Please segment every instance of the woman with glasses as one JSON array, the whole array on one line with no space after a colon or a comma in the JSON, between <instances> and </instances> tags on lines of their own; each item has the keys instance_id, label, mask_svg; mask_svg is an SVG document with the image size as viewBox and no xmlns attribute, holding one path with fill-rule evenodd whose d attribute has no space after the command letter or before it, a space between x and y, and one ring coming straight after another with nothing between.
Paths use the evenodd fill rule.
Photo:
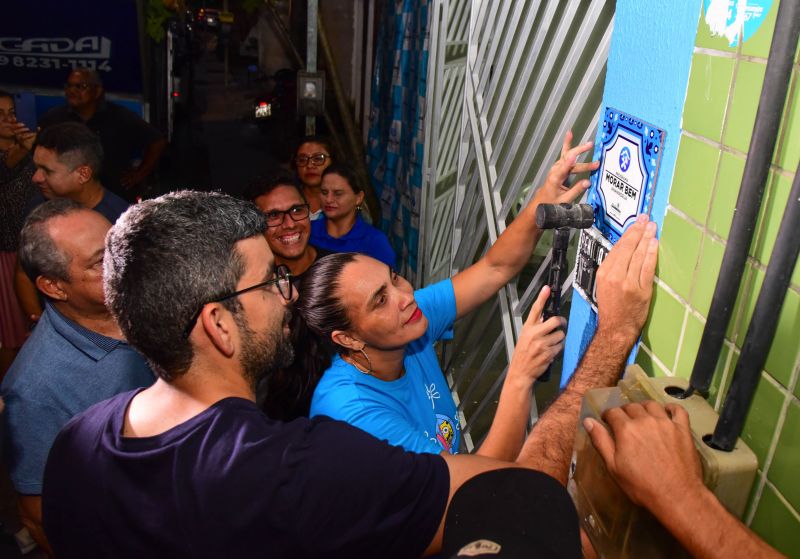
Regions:
<instances>
[{"instance_id":1,"label":"woman with glasses","mask_svg":"<svg viewBox=\"0 0 800 559\"><path fill-rule=\"evenodd\" d=\"M322 173L331 163L335 155L330 141L321 136L311 136L305 138L295 151L293 162L302 188L303 196L310 205L311 215L310 219L314 221L322 217L320 189Z\"/></svg>"},{"instance_id":2,"label":"woman with glasses","mask_svg":"<svg viewBox=\"0 0 800 559\"><path fill-rule=\"evenodd\" d=\"M543 186L480 260L449 279L416 291L387 265L369 257L352 253L334 254L321 259L310 268L300 285L300 296L296 309L306 330L300 338L308 345L296 349L296 354L308 360L304 367L311 385L317 382L310 409L312 416L322 415L345 421L411 452L455 453L460 450L460 433L456 407L433 346L455 322L491 298L526 265L541 234L534 220L538 204L571 202L588 188L589 180L577 181L571 188L563 185L570 174L596 170L598 163L577 163L577 157L591 149L591 142L571 149L571 132L565 138L560 160L553 166ZM540 293L523 328L503 384L495 418L478 454L513 461L520 451L528 421L532 385L563 347L565 321L560 317L541 320L549 291L546 286Z\"/></svg>"},{"instance_id":3,"label":"woman with glasses","mask_svg":"<svg viewBox=\"0 0 800 559\"><path fill-rule=\"evenodd\" d=\"M25 317L19 305L14 290L14 275L19 237L22 227L28 202L34 193L35 188L31 179L35 169L30 153L37 135L16 119L16 109L13 97L9 92L0 91L0 380L2 378L25 339L28 331Z\"/></svg>"},{"instance_id":4,"label":"woman with glasses","mask_svg":"<svg viewBox=\"0 0 800 559\"><path fill-rule=\"evenodd\" d=\"M324 217L314 222L311 228L311 243L331 252L356 252L368 255L392 267L396 266L396 257L387 237L383 232L365 222L360 214L365 195L352 169L340 163L335 163L325 169L322 175L321 190Z\"/></svg>"}]
</instances>

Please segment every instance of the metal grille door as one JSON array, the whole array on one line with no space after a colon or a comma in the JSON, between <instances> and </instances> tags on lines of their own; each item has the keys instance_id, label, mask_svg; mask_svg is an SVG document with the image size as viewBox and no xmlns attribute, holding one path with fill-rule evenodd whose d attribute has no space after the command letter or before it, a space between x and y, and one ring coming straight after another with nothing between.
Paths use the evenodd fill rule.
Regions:
<instances>
[{"instance_id":1,"label":"metal grille door","mask_svg":"<svg viewBox=\"0 0 800 559\"><path fill-rule=\"evenodd\" d=\"M612 0L511 1L485 0L437 0L434 4L428 84L428 139L426 153L419 280L422 285L453 274L479 259L535 193L553 162L558 158L564 133L572 128L576 143L593 139L600 110L615 6ZM531 260L521 275L482 307L456 325L454 338L445 351L445 370L459 404L464 438L469 450L480 443L494 415L496 401L523 319L541 287L548 263L549 236L544 236ZM537 415L535 404L530 416L535 422Z\"/></svg>"}]
</instances>

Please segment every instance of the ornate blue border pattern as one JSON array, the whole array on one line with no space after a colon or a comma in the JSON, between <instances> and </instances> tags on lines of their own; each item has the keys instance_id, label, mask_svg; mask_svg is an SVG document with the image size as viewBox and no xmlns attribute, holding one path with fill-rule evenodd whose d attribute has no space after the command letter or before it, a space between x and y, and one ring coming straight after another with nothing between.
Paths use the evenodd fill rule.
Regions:
<instances>
[{"instance_id":1,"label":"ornate blue border pattern","mask_svg":"<svg viewBox=\"0 0 800 559\"><path fill-rule=\"evenodd\" d=\"M600 160L600 167L592 174L589 201L595 208L595 225L613 244L640 213L649 213L655 188L665 136L664 130L630 115L607 106L601 126L601 142L595 149L594 157Z\"/></svg>"}]
</instances>

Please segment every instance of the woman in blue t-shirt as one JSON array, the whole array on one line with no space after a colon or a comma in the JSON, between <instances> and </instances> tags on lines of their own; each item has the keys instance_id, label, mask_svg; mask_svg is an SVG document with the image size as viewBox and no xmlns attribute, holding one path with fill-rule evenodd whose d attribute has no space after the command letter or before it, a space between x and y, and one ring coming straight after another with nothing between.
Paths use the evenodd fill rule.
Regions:
<instances>
[{"instance_id":1,"label":"woman in blue t-shirt","mask_svg":"<svg viewBox=\"0 0 800 559\"><path fill-rule=\"evenodd\" d=\"M416 452L458 452L461 441L456 407L432 346L450 329L456 319L462 317L495 295L527 262L541 234L535 222L537 204L570 202L586 190L589 180L582 180L569 188L563 185L569 174L597 169L597 163L576 164L577 156L591 149L591 142L571 149L569 133L560 160L553 166L543 186L479 261L445 281L414 291L411 284L385 264L361 254L332 254L311 266L302 280L297 308L307 347L297 348L297 355L306 360L304 369L316 385L312 399L311 416L323 415L345 421L391 443ZM550 292L546 286L538 297L525 324L504 380L494 421L477 453L503 460L515 460L523 443L528 422L532 385L563 347L565 319L555 316L543 322L541 315Z\"/></svg>"},{"instance_id":2,"label":"woman in blue t-shirt","mask_svg":"<svg viewBox=\"0 0 800 559\"><path fill-rule=\"evenodd\" d=\"M352 169L342 164L333 163L323 171L321 185L322 208L324 216L312 223L310 243L332 252L356 252L368 255L394 268L396 257L387 237L383 232L367 223L361 218L360 213L365 195Z\"/></svg>"}]
</instances>

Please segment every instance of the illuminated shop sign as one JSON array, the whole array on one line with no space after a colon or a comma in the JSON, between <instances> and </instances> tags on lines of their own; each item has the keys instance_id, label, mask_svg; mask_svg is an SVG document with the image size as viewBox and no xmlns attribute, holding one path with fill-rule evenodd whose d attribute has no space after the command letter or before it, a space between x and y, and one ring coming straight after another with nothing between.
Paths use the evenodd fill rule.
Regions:
<instances>
[{"instance_id":1,"label":"illuminated shop sign","mask_svg":"<svg viewBox=\"0 0 800 559\"><path fill-rule=\"evenodd\" d=\"M107 91L125 93L142 93L142 70L139 39L138 14L135 0L120 0L113 2L103 2L96 0L74 0L69 2L46 0L45 1L17 3L13 18L0 18L0 83L27 87L62 88L69 71L78 68L88 68L99 72Z\"/></svg>"}]
</instances>

